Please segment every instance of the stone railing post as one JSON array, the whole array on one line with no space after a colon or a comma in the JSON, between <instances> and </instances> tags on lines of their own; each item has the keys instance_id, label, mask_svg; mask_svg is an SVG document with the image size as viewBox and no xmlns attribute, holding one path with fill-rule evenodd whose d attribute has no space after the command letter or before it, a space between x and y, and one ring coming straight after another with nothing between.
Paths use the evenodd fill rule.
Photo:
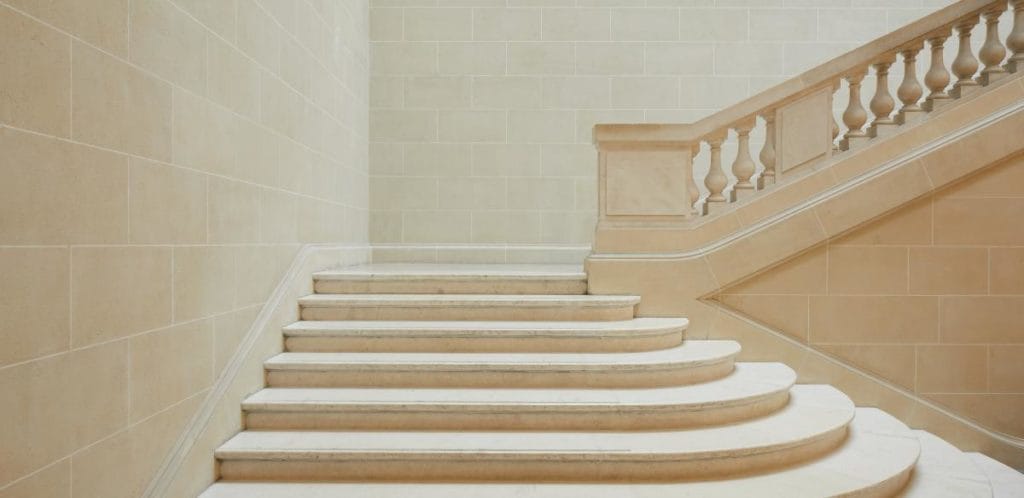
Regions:
<instances>
[{"instance_id":1,"label":"stone railing post","mask_svg":"<svg viewBox=\"0 0 1024 498\"><path fill-rule=\"evenodd\" d=\"M658 235L678 230L682 223L697 214L693 207L698 199L693 178L693 158L699 143L683 140L685 125L597 125L594 130L594 140L598 150L599 165L598 180L598 220L594 244L595 252L646 251L659 246Z\"/></svg>"}]
</instances>

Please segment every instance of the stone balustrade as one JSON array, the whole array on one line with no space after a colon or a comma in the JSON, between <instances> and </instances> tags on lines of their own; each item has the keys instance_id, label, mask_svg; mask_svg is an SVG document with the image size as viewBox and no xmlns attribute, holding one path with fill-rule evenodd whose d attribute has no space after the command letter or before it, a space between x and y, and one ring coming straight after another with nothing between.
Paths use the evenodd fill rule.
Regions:
<instances>
[{"instance_id":1,"label":"stone balustrade","mask_svg":"<svg viewBox=\"0 0 1024 498\"><path fill-rule=\"evenodd\" d=\"M731 203L786 182L787 178L897 131L900 126L914 123L953 101L970 95L1003 77L1020 69L1024 60L1024 0L966 0L957 3L695 123L656 125L597 125L593 134L600 153L600 224L655 225L669 229L693 218L728 210ZM904 76L895 91L901 107L890 92L889 69L901 59ZM1012 23L1004 45L999 33L1000 16L1009 8L1013 10ZM837 122L832 101L839 90L848 93L847 105ZM865 109L861 85L869 76L875 80L874 93ZM944 59L944 48L955 33L958 52L949 65ZM705 178L694 178L693 165L698 158L706 159L709 165ZM765 137L755 163L750 149L751 134ZM929 57L922 85L915 65L920 54ZM735 157L724 157L723 145L729 137L736 139ZM975 32L983 30L984 42L976 55L972 50L971 37L983 35ZM727 175L722 161L730 161L734 182ZM696 185L703 184L707 191L703 196Z\"/></svg>"}]
</instances>

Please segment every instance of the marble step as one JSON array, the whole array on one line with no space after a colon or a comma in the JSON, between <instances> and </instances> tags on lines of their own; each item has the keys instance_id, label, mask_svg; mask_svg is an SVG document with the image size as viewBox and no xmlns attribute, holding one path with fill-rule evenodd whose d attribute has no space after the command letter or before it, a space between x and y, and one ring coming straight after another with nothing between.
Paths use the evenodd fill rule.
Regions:
<instances>
[{"instance_id":1,"label":"marble step","mask_svg":"<svg viewBox=\"0 0 1024 498\"><path fill-rule=\"evenodd\" d=\"M901 422L882 411L871 408L858 408L854 419L849 426L849 435L839 448L818 458L766 473L731 476L720 479L662 483L405 483L322 483L220 482L213 485L199 498L410 498L605 498L820 498L824 496L855 496L859 498L889 498L899 491L907 480L918 456L918 440Z\"/></svg>"},{"instance_id":2,"label":"marble step","mask_svg":"<svg viewBox=\"0 0 1024 498\"><path fill-rule=\"evenodd\" d=\"M581 265L473 264L417 264L395 263L391 264L373 264L318 272L313 275L316 293L357 294L552 294L587 294L587 277Z\"/></svg>"},{"instance_id":3,"label":"marble step","mask_svg":"<svg viewBox=\"0 0 1024 498\"><path fill-rule=\"evenodd\" d=\"M634 318L634 309L641 299L637 296L550 295L419 294L314 294L299 299L302 320L518 320L535 321L568 320L580 321L587 320L626 320Z\"/></svg>"},{"instance_id":4,"label":"marble step","mask_svg":"<svg viewBox=\"0 0 1024 498\"><path fill-rule=\"evenodd\" d=\"M596 352L643 351L672 347L681 343L688 321L683 318L636 318L625 321L468 321L464 320L450 321L299 321L284 328L286 350L296 352L339 351L368 352Z\"/></svg>"},{"instance_id":5,"label":"marble step","mask_svg":"<svg viewBox=\"0 0 1024 498\"><path fill-rule=\"evenodd\" d=\"M717 380L693 385L643 389L337 389L269 388L256 393L243 402L247 428L255 430L536 430L640 430L702 426L730 423L772 413L787 403L789 390L796 380L795 371L780 363L738 363L732 374Z\"/></svg>"},{"instance_id":6,"label":"marble step","mask_svg":"<svg viewBox=\"0 0 1024 498\"><path fill-rule=\"evenodd\" d=\"M977 468L987 476L991 484L993 498L1017 498L1024 497L1024 474L1006 465L983 454L977 453L968 453L969 458L973 461Z\"/></svg>"},{"instance_id":7,"label":"marble step","mask_svg":"<svg viewBox=\"0 0 1024 498\"><path fill-rule=\"evenodd\" d=\"M992 490L988 478L972 461L968 455L944 440L926 431L916 430L912 432L918 437L921 447L921 454L908 485L898 496L903 498L992 498Z\"/></svg>"},{"instance_id":8,"label":"marble step","mask_svg":"<svg viewBox=\"0 0 1024 498\"><path fill-rule=\"evenodd\" d=\"M641 352L605 353L301 353L288 352L277 355L265 361L268 385L274 387L484 387L551 388L555 387L598 388L653 387L696 383L723 377L733 371L733 361L741 346L735 341L688 340L673 348Z\"/></svg>"},{"instance_id":9,"label":"marble step","mask_svg":"<svg viewBox=\"0 0 1024 498\"><path fill-rule=\"evenodd\" d=\"M789 404L772 414L737 424L679 430L636 432L385 432L243 431L216 450L222 480L326 480L347 481L370 480L429 481L608 481L704 478L781 467L821 455L838 447L847 436L847 425L854 416L854 405L844 394L826 385L794 386Z\"/></svg>"}]
</instances>

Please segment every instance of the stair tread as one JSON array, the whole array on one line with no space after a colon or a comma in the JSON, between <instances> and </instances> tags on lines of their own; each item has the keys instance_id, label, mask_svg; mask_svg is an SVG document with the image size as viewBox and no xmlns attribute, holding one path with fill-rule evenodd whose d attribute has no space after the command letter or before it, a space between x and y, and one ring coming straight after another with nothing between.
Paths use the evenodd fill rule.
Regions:
<instances>
[{"instance_id":1,"label":"stair tread","mask_svg":"<svg viewBox=\"0 0 1024 498\"><path fill-rule=\"evenodd\" d=\"M951 444L926 431L916 430L912 432L919 438L921 446L921 454L909 483L899 496L903 498L990 498L992 490L987 477L974 464L966 454Z\"/></svg>"},{"instance_id":2,"label":"stair tread","mask_svg":"<svg viewBox=\"0 0 1024 498\"><path fill-rule=\"evenodd\" d=\"M986 455L978 453L967 453L968 457L974 462L977 468L987 476L991 484L993 498L1018 498L1024 495L1024 474Z\"/></svg>"},{"instance_id":3,"label":"stair tread","mask_svg":"<svg viewBox=\"0 0 1024 498\"><path fill-rule=\"evenodd\" d=\"M634 461L670 457L674 459L699 459L739 452L745 454L787 447L811 439L815 439L845 426L854 415L854 405L844 394L828 386L795 386L788 405L773 414L738 424L680 430L637 432L347 432L243 431L216 450L219 459L342 459L381 456L429 456L438 454L506 458L590 458L595 455Z\"/></svg>"},{"instance_id":4,"label":"stair tread","mask_svg":"<svg viewBox=\"0 0 1024 498\"><path fill-rule=\"evenodd\" d=\"M437 280L488 279L569 280L585 280L587 276L581 265L559 264L428 264L406 263L376 263L345 268L314 272L313 277L317 280L419 280L426 279Z\"/></svg>"},{"instance_id":5,"label":"stair tread","mask_svg":"<svg viewBox=\"0 0 1024 498\"><path fill-rule=\"evenodd\" d=\"M342 369L351 366L388 366L421 367L428 369L432 367L485 369L489 368L524 368L544 370L557 370L566 368L611 370L685 363L694 365L721 361L740 353L740 343L727 340L689 340L676 347L654 351L603 353L445 353L423 352L398 353L296 352L281 353L267 360L265 365L268 370Z\"/></svg>"},{"instance_id":6,"label":"stair tread","mask_svg":"<svg viewBox=\"0 0 1024 498\"><path fill-rule=\"evenodd\" d=\"M739 363L733 373L721 379L695 385L633 389L483 389L319 388L270 388L261 390L244 401L243 408L249 411L299 410L324 411L349 405L418 406L442 405L451 406L471 406L481 409L488 406L498 409L516 407L541 407L552 410L584 410L599 407L609 407L622 410L631 407L646 409L659 406L687 406L697 409L710 405L718 405L755 399L785 390L792 386L796 378L795 372L782 363Z\"/></svg>"},{"instance_id":7,"label":"stair tread","mask_svg":"<svg viewBox=\"0 0 1024 498\"><path fill-rule=\"evenodd\" d=\"M880 410L858 408L856 418L850 423L850 435L839 449L817 459L762 474L740 476L727 479L673 483L405 483L278 483L220 482L213 485L199 498L330 498L341 496L356 498L404 498L408 496L458 498L486 496L496 498L658 498L757 496L761 498L804 498L841 495L871 488L898 475L912 465L918 454L918 441L902 423Z\"/></svg>"},{"instance_id":8,"label":"stair tread","mask_svg":"<svg viewBox=\"0 0 1024 498\"><path fill-rule=\"evenodd\" d=\"M546 294L312 294L299 299L299 305L306 307L369 306L420 307L445 306L476 307L491 306L505 306L521 308L562 306L567 307L592 307L637 305L640 301L640 296L614 295L568 295Z\"/></svg>"},{"instance_id":9,"label":"stair tread","mask_svg":"<svg viewBox=\"0 0 1024 498\"><path fill-rule=\"evenodd\" d=\"M474 337L494 335L510 336L519 335L561 335L570 336L593 335L597 336L630 335L647 332L651 333L682 329L689 325L686 318L635 318L623 321L473 321L469 320L433 321L400 320L300 321L284 327L285 335L291 337L345 335L409 335L424 336L435 334L448 336L463 334Z\"/></svg>"}]
</instances>

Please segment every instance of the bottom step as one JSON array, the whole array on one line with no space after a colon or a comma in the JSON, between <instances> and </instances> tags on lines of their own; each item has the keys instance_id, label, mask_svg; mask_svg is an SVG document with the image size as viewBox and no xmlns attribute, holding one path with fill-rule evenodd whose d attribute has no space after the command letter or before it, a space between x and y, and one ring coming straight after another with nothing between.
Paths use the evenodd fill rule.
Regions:
<instances>
[{"instance_id":1,"label":"bottom step","mask_svg":"<svg viewBox=\"0 0 1024 498\"><path fill-rule=\"evenodd\" d=\"M987 476L976 467L968 455L944 440L926 431L913 431L919 439L921 446L921 457L916 465L910 481L899 497L904 498L992 498L992 491Z\"/></svg>"},{"instance_id":2,"label":"bottom step","mask_svg":"<svg viewBox=\"0 0 1024 498\"><path fill-rule=\"evenodd\" d=\"M348 483L292 483L222 482L214 485L199 498L406 498L414 496L420 498L595 498L705 498L746 496L764 498L819 498L823 496L854 495L860 498L890 497L899 491L907 481L919 452L918 440L900 421L877 409L861 408L850 425L849 436L839 449L813 461L765 474L720 480L677 483L601 484L512 484Z\"/></svg>"},{"instance_id":3,"label":"bottom step","mask_svg":"<svg viewBox=\"0 0 1024 498\"><path fill-rule=\"evenodd\" d=\"M993 498L1017 498L1024 497L1024 475L1012 468L983 454L977 453L969 453L968 455L975 464L978 469L988 477L991 485Z\"/></svg>"}]
</instances>

